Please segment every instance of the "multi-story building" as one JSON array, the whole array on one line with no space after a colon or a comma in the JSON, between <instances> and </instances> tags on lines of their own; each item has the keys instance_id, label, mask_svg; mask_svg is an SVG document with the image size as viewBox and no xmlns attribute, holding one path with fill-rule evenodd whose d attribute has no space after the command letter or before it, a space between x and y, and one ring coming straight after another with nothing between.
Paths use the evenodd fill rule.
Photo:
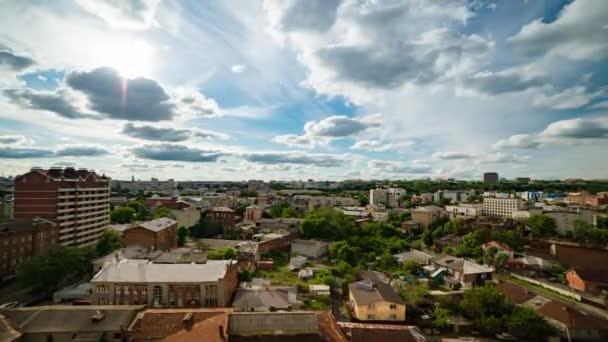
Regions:
<instances>
[{"instance_id":1,"label":"multi-story building","mask_svg":"<svg viewBox=\"0 0 608 342\"><path fill-rule=\"evenodd\" d=\"M593 195L587 192L583 192L579 193L568 193L566 198L566 202L583 206L587 206L594 207L608 203L608 193L604 192L601 192L595 195Z\"/></svg>"},{"instance_id":2,"label":"multi-story building","mask_svg":"<svg viewBox=\"0 0 608 342\"><path fill-rule=\"evenodd\" d=\"M435 220L442 216L443 211L440 207L434 206L426 206L424 207L418 207L412 210L411 213L412 221L417 224L424 229L428 228Z\"/></svg>"},{"instance_id":3,"label":"multi-story building","mask_svg":"<svg viewBox=\"0 0 608 342\"><path fill-rule=\"evenodd\" d=\"M355 198L349 197L327 196L296 195L292 197L292 203L295 209L306 212L311 211L322 208L343 207L350 207L359 205L359 201Z\"/></svg>"},{"instance_id":4,"label":"multi-story building","mask_svg":"<svg viewBox=\"0 0 608 342\"><path fill-rule=\"evenodd\" d=\"M208 218L210 223L224 227L229 228L234 227L235 223L235 211L227 207L213 207L207 211Z\"/></svg>"},{"instance_id":5,"label":"multi-story building","mask_svg":"<svg viewBox=\"0 0 608 342\"><path fill-rule=\"evenodd\" d=\"M349 284L349 305L352 311L353 317L360 321L405 321L406 315L406 307L405 303L390 284L384 282L377 277L370 273L363 280Z\"/></svg>"},{"instance_id":6,"label":"multi-story building","mask_svg":"<svg viewBox=\"0 0 608 342\"><path fill-rule=\"evenodd\" d=\"M541 191L526 191L522 192L518 192L516 195L524 200L538 201L544 198L544 193Z\"/></svg>"},{"instance_id":7,"label":"multi-story building","mask_svg":"<svg viewBox=\"0 0 608 342\"><path fill-rule=\"evenodd\" d=\"M457 205L445 205L445 209L447 213L451 219L461 217L461 218L474 217L481 216L483 211L483 204L472 204L465 203Z\"/></svg>"},{"instance_id":8,"label":"multi-story building","mask_svg":"<svg viewBox=\"0 0 608 342\"><path fill-rule=\"evenodd\" d=\"M244 220L248 222L257 222L261 219L265 208L262 206L256 205L247 206L244 214Z\"/></svg>"},{"instance_id":9,"label":"multi-story building","mask_svg":"<svg viewBox=\"0 0 608 342\"><path fill-rule=\"evenodd\" d=\"M16 220L0 223L0 280L15 273L19 268L33 256L41 254L49 247L58 243L59 239L59 228L54 222L39 218L27 220Z\"/></svg>"},{"instance_id":10,"label":"multi-story building","mask_svg":"<svg viewBox=\"0 0 608 342\"><path fill-rule=\"evenodd\" d=\"M104 175L98 175L92 170L68 168L52 168L48 170L34 168L29 172L15 178L14 207L14 219L30 219L38 217L54 221L59 225L60 231L59 241L61 245L74 246L82 246L94 244L102 234L105 226L109 224L109 213L110 179Z\"/></svg>"},{"instance_id":11,"label":"multi-story building","mask_svg":"<svg viewBox=\"0 0 608 342\"><path fill-rule=\"evenodd\" d=\"M494 172L485 172L483 176L484 183L488 185L497 185L499 182L499 177L498 173Z\"/></svg>"},{"instance_id":12,"label":"multi-story building","mask_svg":"<svg viewBox=\"0 0 608 342\"><path fill-rule=\"evenodd\" d=\"M524 209L523 199L519 198L499 198L485 197L483 200L483 214L487 216L510 218L513 216L513 212L518 211Z\"/></svg>"},{"instance_id":13,"label":"multi-story building","mask_svg":"<svg viewBox=\"0 0 608 342\"><path fill-rule=\"evenodd\" d=\"M433 196L433 201L438 202L444 199L450 200L453 203L464 202L468 201L470 197L476 193L474 191L460 190L440 190L435 192Z\"/></svg>"},{"instance_id":14,"label":"multi-story building","mask_svg":"<svg viewBox=\"0 0 608 342\"><path fill-rule=\"evenodd\" d=\"M593 224L593 210L578 207L576 208L560 208L560 210L546 210L543 208L535 208L528 210L520 210L512 212L512 218L516 220L524 220L534 215L544 215L555 220L557 233L563 234L573 230L575 221L581 221L589 224Z\"/></svg>"},{"instance_id":15,"label":"multi-story building","mask_svg":"<svg viewBox=\"0 0 608 342\"><path fill-rule=\"evenodd\" d=\"M169 218L164 217L155 220L142 223L129 228L123 231L123 239L126 246L141 246L147 248L153 248L157 250L166 250L178 247L177 246L177 238L178 222Z\"/></svg>"},{"instance_id":16,"label":"multi-story building","mask_svg":"<svg viewBox=\"0 0 608 342\"><path fill-rule=\"evenodd\" d=\"M376 206L382 208L396 208L400 207L400 201L401 197L406 195L406 190L399 188L378 188L376 189L370 189L369 200L370 205Z\"/></svg>"},{"instance_id":17,"label":"multi-story building","mask_svg":"<svg viewBox=\"0 0 608 342\"><path fill-rule=\"evenodd\" d=\"M92 301L95 305L129 305L146 304L152 307L228 307L238 282L236 261L226 260L210 260L205 264L160 264L121 262L108 264L92 278L91 285L93 290Z\"/></svg>"}]
</instances>

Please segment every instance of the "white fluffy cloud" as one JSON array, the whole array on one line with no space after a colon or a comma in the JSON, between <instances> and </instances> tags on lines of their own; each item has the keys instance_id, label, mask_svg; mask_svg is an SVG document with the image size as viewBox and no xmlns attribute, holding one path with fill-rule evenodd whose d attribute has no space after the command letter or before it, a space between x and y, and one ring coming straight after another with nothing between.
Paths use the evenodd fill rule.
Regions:
<instances>
[{"instance_id":1,"label":"white fluffy cloud","mask_svg":"<svg viewBox=\"0 0 608 342\"><path fill-rule=\"evenodd\" d=\"M112 26L118 28L139 30L148 28L155 23L155 16L158 5L161 0L76 0L76 2L84 10L102 19Z\"/></svg>"}]
</instances>

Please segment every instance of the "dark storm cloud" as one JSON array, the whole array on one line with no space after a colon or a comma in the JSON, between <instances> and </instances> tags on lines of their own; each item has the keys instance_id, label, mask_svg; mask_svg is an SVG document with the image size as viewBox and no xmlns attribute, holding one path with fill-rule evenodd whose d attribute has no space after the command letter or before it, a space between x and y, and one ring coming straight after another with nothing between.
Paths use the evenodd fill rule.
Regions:
<instances>
[{"instance_id":1,"label":"dark storm cloud","mask_svg":"<svg viewBox=\"0 0 608 342\"><path fill-rule=\"evenodd\" d=\"M145 145L134 148L133 151L136 156L143 159L147 159L163 161L175 161L198 162L215 162L223 154L217 151L211 151L179 145L171 144L161 144L157 145Z\"/></svg>"}]
</instances>

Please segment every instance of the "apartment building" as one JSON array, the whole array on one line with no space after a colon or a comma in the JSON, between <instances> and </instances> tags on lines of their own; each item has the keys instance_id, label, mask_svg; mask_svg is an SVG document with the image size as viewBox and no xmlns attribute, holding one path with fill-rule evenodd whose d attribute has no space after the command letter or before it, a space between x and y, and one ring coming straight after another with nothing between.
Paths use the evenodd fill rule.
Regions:
<instances>
[{"instance_id":1,"label":"apartment building","mask_svg":"<svg viewBox=\"0 0 608 342\"><path fill-rule=\"evenodd\" d=\"M468 204L464 204L456 205L445 205L445 209L447 213L451 219L461 217L459 218L464 218L481 216L483 211L483 204Z\"/></svg>"},{"instance_id":2,"label":"apartment building","mask_svg":"<svg viewBox=\"0 0 608 342\"><path fill-rule=\"evenodd\" d=\"M513 211L512 218L518 220L524 220L535 215L543 215L554 219L556 226L557 233L563 234L573 230L575 221L582 221L588 224L593 224L594 219L593 210L578 207L574 208L564 208L545 210L546 207L542 208L535 208L528 210Z\"/></svg>"},{"instance_id":3,"label":"apartment building","mask_svg":"<svg viewBox=\"0 0 608 342\"><path fill-rule=\"evenodd\" d=\"M222 227L230 228L234 227L236 218L235 217L235 211L230 208L226 207L213 207L207 211L208 218L210 223L218 225Z\"/></svg>"},{"instance_id":4,"label":"apartment building","mask_svg":"<svg viewBox=\"0 0 608 342\"><path fill-rule=\"evenodd\" d=\"M443 211L442 208L435 206L426 206L424 207L418 207L412 210L411 213L412 221L420 226L424 229L428 228L433 222L443 215Z\"/></svg>"},{"instance_id":5,"label":"apartment building","mask_svg":"<svg viewBox=\"0 0 608 342\"><path fill-rule=\"evenodd\" d=\"M600 205L607 204L608 202L608 192L601 192L594 195L587 192L581 192L579 193L568 193L566 198L566 202L579 205L584 206L596 207Z\"/></svg>"},{"instance_id":6,"label":"apartment building","mask_svg":"<svg viewBox=\"0 0 608 342\"><path fill-rule=\"evenodd\" d=\"M435 192L433 196L433 201L438 202L444 199L450 200L453 203L464 202L468 201L470 197L475 195L475 191L459 190L440 190Z\"/></svg>"},{"instance_id":7,"label":"apartment building","mask_svg":"<svg viewBox=\"0 0 608 342\"><path fill-rule=\"evenodd\" d=\"M370 190L369 201L370 205L376 206L382 208L396 208L400 207L400 198L406 195L407 191L405 189L397 188L379 188Z\"/></svg>"},{"instance_id":8,"label":"apartment building","mask_svg":"<svg viewBox=\"0 0 608 342\"><path fill-rule=\"evenodd\" d=\"M27 220L16 220L0 223L0 280L15 273L19 268L33 256L39 255L51 246L57 244L59 239L59 228L54 222L39 218Z\"/></svg>"},{"instance_id":9,"label":"apartment building","mask_svg":"<svg viewBox=\"0 0 608 342\"><path fill-rule=\"evenodd\" d=\"M237 266L235 261L227 260L210 260L205 264L161 264L122 262L108 264L92 278L91 285L93 290L92 301L95 305L131 305L146 304L152 307L163 308L202 307L225 307L229 306L238 281L237 276Z\"/></svg>"},{"instance_id":10,"label":"apartment building","mask_svg":"<svg viewBox=\"0 0 608 342\"><path fill-rule=\"evenodd\" d=\"M307 212L326 207L330 208L335 207L350 207L359 205L359 200L351 197L325 196L296 195L295 195L292 199L292 203L294 207L298 210Z\"/></svg>"},{"instance_id":11,"label":"apartment building","mask_svg":"<svg viewBox=\"0 0 608 342\"><path fill-rule=\"evenodd\" d=\"M31 171L15 178L14 205L14 219L31 219L38 217L54 221L59 225L59 243L68 246L84 246L94 244L102 234L105 226L109 224L110 178L103 175L98 175L92 170L68 168L53 168L46 170L33 167Z\"/></svg>"},{"instance_id":12,"label":"apartment building","mask_svg":"<svg viewBox=\"0 0 608 342\"><path fill-rule=\"evenodd\" d=\"M486 172L485 174L484 172L483 179L484 183L488 185L497 185L499 182L499 177L498 173L494 172Z\"/></svg>"},{"instance_id":13,"label":"apartment building","mask_svg":"<svg viewBox=\"0 0 608 342\"><path fill-rule=\"evenodd\" d=\"M483 200L483 214L487 216L510 218L513 216L513 212L518 211L524 209L524 201L520 198L499 198L485 197Z\"/></svg>"}]
</instances>

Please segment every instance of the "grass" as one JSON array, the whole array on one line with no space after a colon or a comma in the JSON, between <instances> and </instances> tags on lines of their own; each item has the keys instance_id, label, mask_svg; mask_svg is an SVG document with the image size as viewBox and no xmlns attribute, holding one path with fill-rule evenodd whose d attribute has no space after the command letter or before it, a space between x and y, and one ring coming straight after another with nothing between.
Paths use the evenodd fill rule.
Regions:
<instances>
[{"instance_id":1,"label":"grass","mask_svg":"<svg viewBox=\"0 0 608 342\"><path fill-rule=\"evenodd\" d=\"M261 277L270 280L273 285L298 286L306 287L312 284L321 284L325 283L325 276L328 276L322 272L315 273L315 276L309 279L305 280L298 279L298 271L289 271L287 267L289 260L289 253L273 253L275 254L265 255L262 259L272 258L274 261L273 268L269 270L264 270L258 269L254 272L253 277ZM327 271L330 271L329 267Z\"/></svg>"},{"instance_id":2,"label":"grass","mask_svg":"<svg viewBox=\"0 0 608 342\"><path fill-rule=\"evenodd\" d=\"M323 310L328 310L330 307L330 301L329 296L319 296L309 299L304 299L303 302L304 306L303 307L304 310L312 310L316 311Z\"/></svg>"},{"instance_id":3,"label":"grass","mask_svg":"<svg viewBox=\"0 0 608 342\"><path fill-rule=\"evenodd\" d=\"M546 295L551 296L557 297L568 301L576 301L574 298L565 296L557 292L551 290L532 283L516 278L509 276L508 277L510 282L520 285L524 287L533 288L537 293L541 293Z\"/></svg>"}]
</instances>

